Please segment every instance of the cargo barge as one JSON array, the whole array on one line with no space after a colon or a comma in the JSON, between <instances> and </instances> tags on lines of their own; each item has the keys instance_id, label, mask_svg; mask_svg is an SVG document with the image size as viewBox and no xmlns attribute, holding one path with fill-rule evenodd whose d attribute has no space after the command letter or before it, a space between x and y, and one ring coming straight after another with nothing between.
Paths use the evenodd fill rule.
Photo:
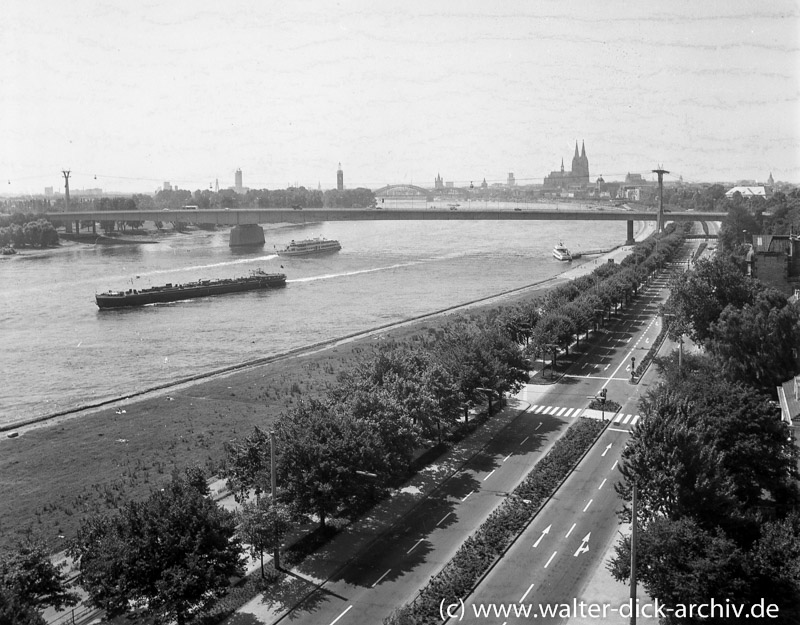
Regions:
<instances>
[{"instance_id":1,"label":"cargo barge","mask_svg":"<svg viewBox=\"0 0 800 625\"><path fill-rule=\"evenodd\" d=\"M140 306L156 303L164 303L210 296L271 288L284 287L286 282L286 274L268 274L261 270L253 270L250 276L230 279L212 279L180 284L169 283L165 285L139 289L130 289L123 291L110 291L95 295L97 306L102 309Z\"/></svg>"}]
</instances>

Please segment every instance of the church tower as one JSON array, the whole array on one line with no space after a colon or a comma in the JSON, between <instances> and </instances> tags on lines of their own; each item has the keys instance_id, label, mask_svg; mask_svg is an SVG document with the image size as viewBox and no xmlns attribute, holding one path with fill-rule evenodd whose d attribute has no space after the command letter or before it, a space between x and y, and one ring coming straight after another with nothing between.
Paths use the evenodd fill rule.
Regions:
<instances>
[{"instance_id":1,"label":"church tower","mask_svg":"<svg viewBox=\"0 0 800 625\"><path fill-rule=\"evenodd\" d=\"M341 163L339 163L337 171L337 190L342 191L343 189L343 171L341 167Z\"/></svg>"}]
</instances>

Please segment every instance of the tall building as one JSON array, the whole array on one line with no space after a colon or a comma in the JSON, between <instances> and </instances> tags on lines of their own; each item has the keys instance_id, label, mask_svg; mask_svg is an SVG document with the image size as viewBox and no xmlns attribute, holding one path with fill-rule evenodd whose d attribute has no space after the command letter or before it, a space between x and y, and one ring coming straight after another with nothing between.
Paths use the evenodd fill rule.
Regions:
<instances>
[{"instance_id":1,"label":"tall building","mask_svg":"<svg viewBox=\"0 0 800 625\"><path fill-rule=\"evenodd\" d=\"M545 191L564 190L571 188L586 188L590 183L588 158L586 155L585 146L582 141L582 149L580 155L578 149L577 140L575 146L575 152L572 161L571 172L566 172L564 166L563 157L560 171L552 171L544 180L543 187Z\"/></svg>"},{"instance_id":2,"label":"tall building","mask_svg":"<svg viewBox=\"0 0 800 625\"><path fill-rule=\"evenodd\" d=\"M242 171L239 167L235 173L235 182L234 189L236 192L241 193L243 189L243 180Z\"/></svg>"},{"instance_id":3,"label":"tall building","mask_svg":"<svg viewBox=\"0 0 800 625\"><path fill-rule=\"evenodd\" d=\"M341 163L339 163L337 171L337 190L341 191L344 187L343 182L343 172L341 167Z\"/></svg>"},{"instance_id":4,"label":"tall building","mask_svg":"<svg viewBox=\"0 0 800 625\"><path fill-rule=\"evenodd\" d=\"M163 190L166 191L172 191L173 188L170 182L169 181L165 181L163 184Z\"/></svg>"},{"instance_id":5,"label":"tall building","mask_svg":"<svg viewBox=\"0 0 800 625\"><path fill-rule=\"evenodd\" d=\"M509 172L508 174L507 183L508 186L515 186L515 177L513 172Z\"/></svg>"}]
</instances>

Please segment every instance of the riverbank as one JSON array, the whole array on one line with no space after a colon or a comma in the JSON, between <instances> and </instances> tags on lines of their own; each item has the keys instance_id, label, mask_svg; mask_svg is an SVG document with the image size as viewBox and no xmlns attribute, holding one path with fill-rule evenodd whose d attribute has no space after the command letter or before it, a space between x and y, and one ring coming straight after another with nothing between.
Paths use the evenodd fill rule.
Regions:
<instances>
[{"instance_id":1,"label":"riverbank","mask_svg":"<svg viewBox=\"0 0 800 625\"><path fill-rule=\"evenodd\" d=\"M16 533L33 526L55 550L62 548L66 538L73 536L81 518L96 511L114 510L123 500L145 496L150 489L169 479L171 472L189 465L201 465L213 474L222 459L224 441L249 434L255 424L268 430L278 415L292 408L300 399L323 395L338 373L362 352L389 340L403 341L414 334L431 331L447 321L449 315L465 310L490 307L533 297L610 259L620 260L629 252L623 247L611 253L569 269L553 279L407 321L317 345L259 363L185 382L134 399L118 400L109 405L62 416L47 422L17 428L21 436L0 441L0 498L14 503L0 509L0 544L7 547Z\"/></svg>"}]
</instances>

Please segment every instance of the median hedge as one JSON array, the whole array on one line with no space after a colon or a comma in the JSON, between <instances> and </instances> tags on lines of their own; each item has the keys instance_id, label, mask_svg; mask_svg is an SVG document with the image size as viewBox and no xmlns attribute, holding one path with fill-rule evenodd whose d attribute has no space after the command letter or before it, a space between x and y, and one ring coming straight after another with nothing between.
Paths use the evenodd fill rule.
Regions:
<instances>
[{"instance_id":1,"label":"median hedge","mask_svg":"<svg viewBox=\"0 0 800 625\"><path fill-rule=\"evenodd\" d=\"M465 598L489 569L494 561L499 558L525 528L595 441L607 423L598 420L581 418L559 439L547 455L538 462L525 479L511 494L464 543L454 556L437 575L433 576L413 601L397 609L383 621L384 625L426 625L440 622L439 607L442 599L447 598L451 602L459 598Z\"/></svg>"}]
</instances>

